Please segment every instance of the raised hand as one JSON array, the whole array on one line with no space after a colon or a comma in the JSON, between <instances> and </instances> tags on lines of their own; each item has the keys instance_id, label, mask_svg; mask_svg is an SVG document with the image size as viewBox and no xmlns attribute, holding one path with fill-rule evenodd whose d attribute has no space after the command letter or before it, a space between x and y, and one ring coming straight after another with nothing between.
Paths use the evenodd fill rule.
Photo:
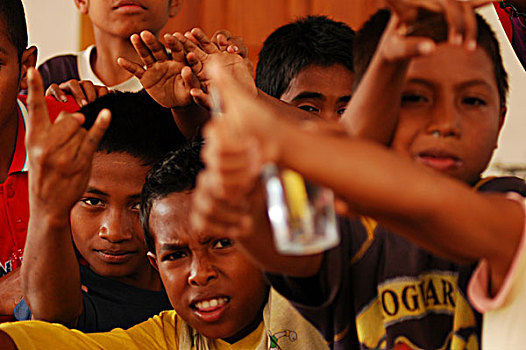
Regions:
<instances>
[{"instance_id":1,"label":"raised hand","mask_svg":"<svg viewBox=\"0 0 526 350\"><path fill-rule=\"evenodd\" d=\"M29 95L27 100L29 115L25 142L26 142L30 167L29 176L29 188L30 208L31 212L39 210L49 218L69 218L69 212L84 192L90 175L91 165L93 156L110 122L111 116L109 110L103 110L89 131L83 128L84 116L78 112L73 114L62 112L54 123L50 122L44 95L42 80L38 72L31 67L28 72L28 87Z\"/></svg>"},{"instance_id":2,"label":"raised hand","mask_svg":"<svg viewBox=\"0 0 526 350\"><path fill-rule=\"evenodd\" d=\"M186 57L190 67L201 83L202 90L192 88L191 93L194 98L204 101L209 105L210 103L209 98L206 94L210 84L210 67L212 62L227 69L231 75L253 95L257 94L252 72L247 66L244 59L239 55L220 50L206 35L200 28L195 28L185 34L175 33L174 37L183 45L184 49L188 53Z\"/></svg>"},{"instance_id":3,"label":"raised hand","mask_svg":"<svg viewBox=\"0 0 526 350\"><path fill-rule=\"evenodd\" d=\"M164 35L166 47L150 32L144 31L139 34L141 35L133 34L130 39L136 51L141 59L142 64L135 63L123 58L118 59L119 65L137 77L145 89L153 99L166 108L170 108L185 107L190 105L194 102L190 92L191 89L200 89L201 86L199 80L193 75L191 70L187 67L183 45L173 36L169 34ZM166 49L172 51L170 56Z\"/></svg>"},{"instance_id":4,"label":"raised hand","mask_svg":"<svg viewBox=\"0 0 526 350\"><path fill-rule=\"evenodd\" d=\"M464 44L467 49L472 50L476 49L477 26L474 9L489 4L493 0L387 0L388 4L399 20L399 27L405 34L411 34L412 26L419 17L421 10L425 10L443 14L448 25L448 41L453 44L458 45Z\"/></svg>"}]
</instances>

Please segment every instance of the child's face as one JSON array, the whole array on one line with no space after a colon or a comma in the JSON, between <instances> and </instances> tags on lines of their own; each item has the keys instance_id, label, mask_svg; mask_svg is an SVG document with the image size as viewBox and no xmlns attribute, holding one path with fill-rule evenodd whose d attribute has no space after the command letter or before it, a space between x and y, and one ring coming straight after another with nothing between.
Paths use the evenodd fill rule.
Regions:
<instances>
[{"instance_id":1,"label":"child's face","mask_svg":"<svg viewBox=\"0 0 526 350\"><path fill-rule=\"evenodd\" d=\"M402 97L402 106L397 127L392 144L393 149L410 157L420 163L470 184L476 181L487 165L497 144L498 135L503 122L505 109L500 107L498 90L492 61L483 49L479 48L473 53L468 53L462 48L441 43L433 55L413 60L410 65Z\"/></svg>"},{"instance_id":2,"label":"child's face","mask_svg":"<svg viewBox=\"0 0 526 350\"><path fill-rule=\"evenodd\" d=\"M288 88L280 98L283 101L305 110L325 120L334 121L339 120L345 109L350 99L352 93L353 79L353 73L341 64L336 64L327 67L312 65L305 68L291 80Z\"/></svg>"},{"instance_id":3,"label":"child's face","mask_svg":"<svg viewBox=\"0 0 526 350\"><path fill-rule=\"evenodd\" d=\"M160 31L167 22L169 17L175 16L177 12L179 4L182 0L87 0L75 0L85 4L78 5L82 12L88 14L94 26L103 32L119 37L127 39L134 33L138 33L144 30L148 30L156 34Z\"/></svg>"},{"instance_id":4,"label":"child's face","mask_svg":"<svg viewBox=\"0 0 526 350\"><path fill-rule=\"evenodd\" d=\"M148 253L151 262L158 270L170 300L176 312L191 326L205 336L211 338L237 338L245 335L253 324L257 325L262 316L261 307L265 302L267 287L262 274L241 252L231 239L212 234L191 231L189 217L192 195L188 193L173 193L164 198L153 202L149 219L150 227L155 243L156 254Z\"/></svg>"},{"instance_id":5,"label":"child's face","mask_svg":"<svg viewBox=\"0 0 526 350\"><path fill-rule=\"evenodd\" d=\"M20 64L18 58L17 51L15 47L12 43L5 29L0 16L0 128L4 126L11 119L11 123L16 123L17 103L17 98L20 86Z\"/></svg>"},{"instance_id":6,"label":"child's face","mask_svg":"<svg viewBox=\"0 0 526 350\"><path fill-rule=\"evenodd\" d=\"M91 175L87 189L80 201L75 205L71 212L71 226L73 239L78 250L93 271L100 275L113 278L132 285L146 288L137 284L141 277L146 277L153 271L147 259L143 233L139 218L139 207L141 190L150 167L141 165L141 161L128 153L115 153L97 152L93 159Z\"/></svg>"}]
</instances>

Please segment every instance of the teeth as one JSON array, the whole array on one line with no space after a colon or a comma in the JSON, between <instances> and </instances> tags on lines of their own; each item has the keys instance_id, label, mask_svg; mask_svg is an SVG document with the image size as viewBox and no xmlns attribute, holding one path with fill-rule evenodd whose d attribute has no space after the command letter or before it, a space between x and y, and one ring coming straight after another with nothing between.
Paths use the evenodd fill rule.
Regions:
<instances>
[{"instance_id":1,"label":"teeth","mask_svg":"<svg viewBox=\"0 0 526 350\"><path fill-rule=\"evenodd\" d=\"M216 298L208 300L202 301L196 303L195 306L198 309L205 309L214 308L218 306L224 305L228 300L228 298L224 297L220 298Z\"/></svg>"}]
</instances>

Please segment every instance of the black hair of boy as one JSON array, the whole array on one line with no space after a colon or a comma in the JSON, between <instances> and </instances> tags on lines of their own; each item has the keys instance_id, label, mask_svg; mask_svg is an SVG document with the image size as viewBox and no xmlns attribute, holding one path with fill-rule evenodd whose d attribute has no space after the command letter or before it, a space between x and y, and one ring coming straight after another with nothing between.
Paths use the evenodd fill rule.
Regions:
<instances>
[{"instance_id":1,"label":"black hair of boy","mask_svg":"<svg viewBox=\"0 0 526 350\"><path fill-rule=\"evenodd\" d=\"M390 11L383 9L375 13L362 27L357 33L354 45L355 89L357 87L368 67L376 50L378 44L390 18ZM501 107L505 107L508 90L508 77L503 65L499 44L493 31L486 21L477 13L476 18L478 27L477 44L487 53L494 65L494 69L500 100ZM439 43L447 41L447 24L444 19L443 16L422 11L422 15L425 19L419 21L412 29L411 36L423 36L428 37Z\"/></svg>"},{"instance_id":2,"label":"black hair of boy","mask_svg":"<svg viewBox=\"0 0 526 350\"><path fill-rule=\"evenodd\" d=\"M259 54L259 59L256 70L256 86L263 91L273 97L280 98L289 86L292 79L299 74L302 69L312 65L318 65L324 67L340 64L353 72L353 55L352 51L355 33L346 23L334 21L324 16L309 16L280 27L267 37Z\"/></svg>"},{"instance_id":3,"label":"black hair of boy","mask_svg":"<svg viewBox=\"0 0 526 350\"><path fill-rule=\"evenodd\" d=\"M141 160L145 166L155 164L165 156L168 152L179 148L186 140L177 127L170 110L161 106L145 93L121 92L112 92L81 108L80 112L85 115L84 127L88 129L91 127L102 109L109 109L112 114L111 122L98 148L99 152L111 153L116 152L127 153Z\"/></svg>"},{"instance_id":4,"label":"black hair of boy","mask_svg":"<svg viewBox=\"0 0 526 350\"><path fill-rule=\"evenodd\" d=\"M160 162L155 165L149 173L143 186L141 197L140 216L145 238L146 247L149 252L155 253L155 243L149 228L149 218L153 202L156 200L160 200L172 193L179 193L194 190L198 173L205 167L200 158L200 153L203 141L197 140L188 143L176 151L170 153Z\"/></svg>"},{"instance_id":5,"label":"black hair of boy","mask_svg":"<svg viewBox=\"0 0 526 350\"><path fill-rule=\"evenodd\" d=\"M0 0L0 19L3 24L3 28L6 32L10 41L16 47L19 62L21 60L23 52L25 51L28 45L28 38L25 14L23 5L21 0Z\"/></svg>"}]
</instances>

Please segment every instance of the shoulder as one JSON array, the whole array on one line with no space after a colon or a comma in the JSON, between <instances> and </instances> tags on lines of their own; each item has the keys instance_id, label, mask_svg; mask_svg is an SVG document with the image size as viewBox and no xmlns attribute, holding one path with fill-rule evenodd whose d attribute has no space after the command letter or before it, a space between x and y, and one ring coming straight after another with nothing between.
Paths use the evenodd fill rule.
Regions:
<instances>
[{"instance_id":1,"label":"shoulder","mask_svg":"<svg viewBox=\"0 0 526 350\"><path fill-rule=\"evenodd\" d=\"M45 99L48 110L49 116L51 121L54 122L58 115L63 111L71 113L79 111L79 106L73 98L68 98L68 102L63 102L57 101L54 97L50 96L46 96ZM23 104L27 109L27 95L19 95L18 98Z\"/></svg>"},{"instance_id":2,"label":"shoulder","mask_svg":"<svg viewBox=\"0 0 526 350\"><path fill-rule=\"evenodd\" d=\"M80 80L80 77L78 67L78 55L72 54L68 54L54 57L49 59L39 66L38 69L43 79L45 88L46 88L53 83L59 83L73 79Z\"/></svg>"},{"instance_id":3,"label":"shoulder","mask_svg":"<svg viewBox=\"0 0 526 350\"><path fill-rule=\"evenodd\" d=\"M499 192L503 193L508 192L514 192L519 194L524 197L526 197L526 183L523 179L516 177L510 176L505 177L492 177L481 180L475 187L478 191L485 192Z\"/></svg>"}]
</instances>

